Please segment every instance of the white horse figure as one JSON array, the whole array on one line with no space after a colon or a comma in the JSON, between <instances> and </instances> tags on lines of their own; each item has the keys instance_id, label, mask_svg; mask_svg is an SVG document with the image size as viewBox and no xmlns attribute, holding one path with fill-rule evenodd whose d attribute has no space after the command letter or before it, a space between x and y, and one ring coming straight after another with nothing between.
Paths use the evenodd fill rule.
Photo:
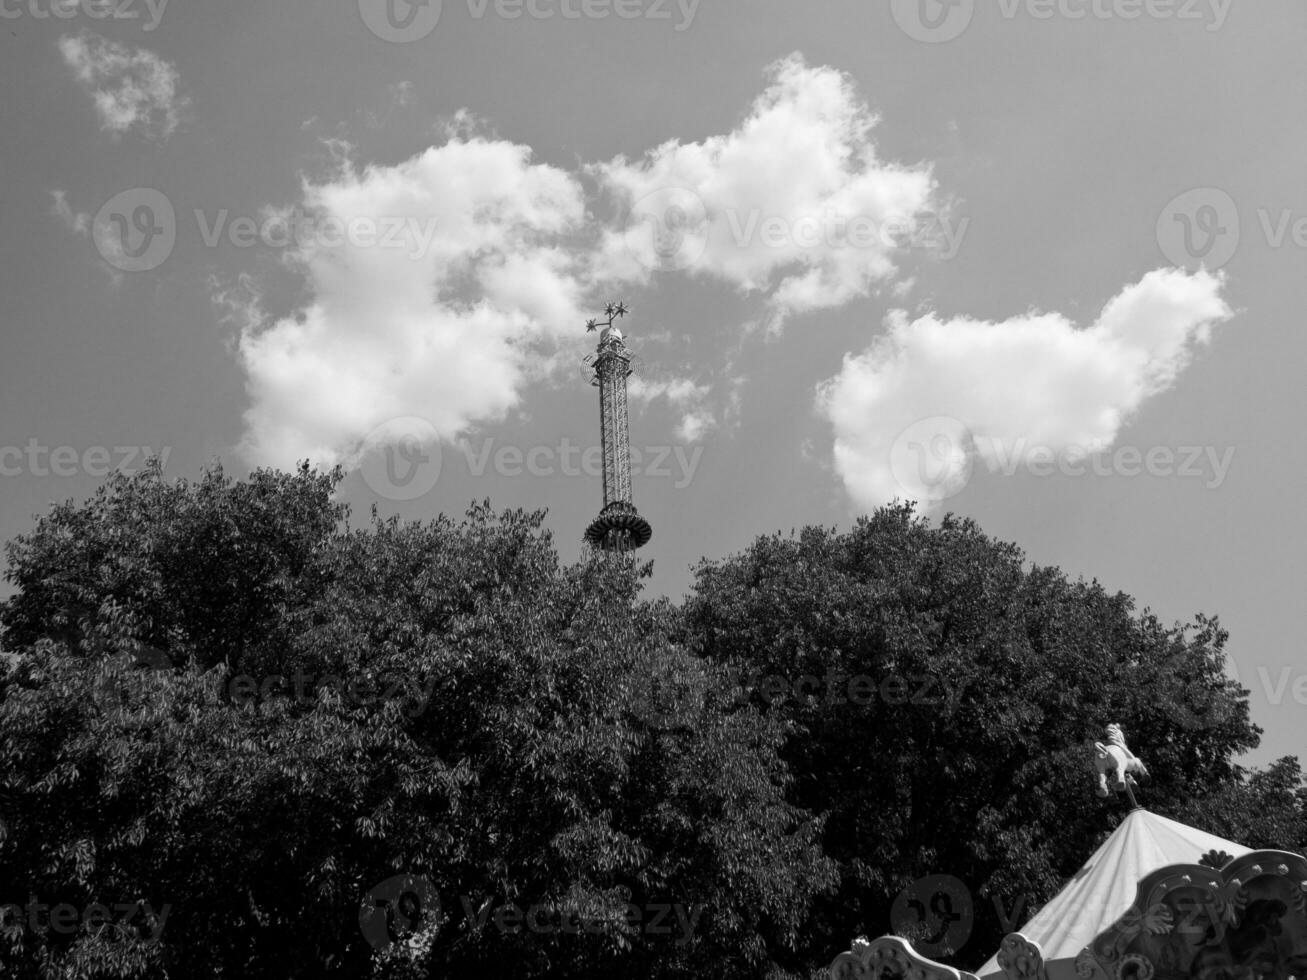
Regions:
<instances>
[{"instance_id":1,"label":"white horse figure","mask_svg":"<svg viewBox=\"0 0 1307 980\"><path fill-rule=\"evenodd\" d=\"M1143 762L1131 752L1125 741L1123 730L1118 724L1110 724L1107 728L1108 745L1095 742L1095 764L1098 782L1097 796L1108 797L1108 773L1112 774L1112 787L1117 793L1128 792L1129 788L1137 784L1132 774L1147 776L1148 772Z\"/></svg>"}]
</instances>

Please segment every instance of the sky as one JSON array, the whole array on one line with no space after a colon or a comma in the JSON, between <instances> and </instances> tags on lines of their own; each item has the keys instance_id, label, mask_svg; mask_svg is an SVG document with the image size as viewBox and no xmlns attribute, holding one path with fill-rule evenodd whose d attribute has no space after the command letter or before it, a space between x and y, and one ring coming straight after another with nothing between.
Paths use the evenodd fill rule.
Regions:
<instances>
[{"instance_id":1,"label":"sky","mask_svg":"<svg viewBox=\"0 0 1307 980\"><path fill-rule=\"evenodd\" d=\"M737 554L759 535L815 524L841 528L897 497L935 518L950 510L1023 547L1028 559L1130 594L1168 623L1216 613L1231 635L1227 653L1265 736L1247 765L1301 752L1307 685L1296 614L1307 580L1287 489L1300 484L1307 197L1304 50L1307 8L1288 0L820 0L276 0L0 0L1 167L0 539L21 533L54 501L85 498L112 467L132 472L153 451L173 478L194 478L215 458L233 475L307 459L348 469L341 493L361 522L371 508L422 520L488 497L496 507L544 508L564 561L580 557L584 527L600 508L597 399L583 359L595 345L584 323L618 300L631 308L620 324L637 356L630 391L635 503L654 527L652 592L683 597L699 560Z\"/></svg>"}]
</instances>

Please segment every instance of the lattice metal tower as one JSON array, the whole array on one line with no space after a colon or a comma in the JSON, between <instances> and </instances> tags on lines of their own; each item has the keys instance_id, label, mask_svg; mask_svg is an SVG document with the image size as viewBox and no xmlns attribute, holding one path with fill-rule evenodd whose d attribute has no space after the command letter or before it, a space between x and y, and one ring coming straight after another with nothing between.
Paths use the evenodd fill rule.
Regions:
<instances>
[{"instance_id":1,"label":"lattice metal tower","mask_svg":"<svg viewBox=\"0 0 1307 980\"><path fill-rule=\"evenodd\" d=\"M602 456L604 507L585 532L585 538L594 547L607 551L627 552L641 547L650 540L652 533L650 524L639 515L631 499L631 473L627 403L627 378L631 373L631 351L627 348L622 332L613 323L628 312L624 304L608 304L605 310L606 322L594 318L586 323L587 332L603 327L595 353L584 360L594 371L590 382L600 390Z\"/></svg>"}]
</instances>

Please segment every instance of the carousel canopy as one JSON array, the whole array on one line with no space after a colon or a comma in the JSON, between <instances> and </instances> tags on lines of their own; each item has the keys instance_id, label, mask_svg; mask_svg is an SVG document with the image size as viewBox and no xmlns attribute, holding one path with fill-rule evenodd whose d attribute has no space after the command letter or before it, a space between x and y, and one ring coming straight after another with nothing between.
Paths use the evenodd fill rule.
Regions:
<instances>
[{"instance_id":1,"label":"carousel canopy","mask_svg":"<svg viewBox=\"0 0 1307 980\"><path fill-rule=\"evenodd\" d=\"M1225 852L1227 860L1250 853L1248 848L1141 809L1133 809L1068 884L1019 930L1022 936L1039 944L1049 980L1076 979L1074 960L1083 949L1132 907L1139 882L1149 873L1174 864L1197 864L1210 852ZM984 980L1003 980L1004 973L995 954L976 973Z\"/></svg>"}]
</instances>

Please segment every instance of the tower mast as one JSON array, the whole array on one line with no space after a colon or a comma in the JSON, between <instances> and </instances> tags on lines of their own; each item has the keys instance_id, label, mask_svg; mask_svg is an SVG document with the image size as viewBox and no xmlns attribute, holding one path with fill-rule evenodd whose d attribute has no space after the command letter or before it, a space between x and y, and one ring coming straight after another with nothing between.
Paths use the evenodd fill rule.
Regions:
<instances>
[{"instance_id":1,"label":"tower mast","mask_svg":"<svg viewBox=\"0 0 1307 980\"><path fill-rule=\"evenodd\" d=\"M623 303L609 304L605 310L606 320L590 319L586 325L588 333L603 327L595 353L585 359L593 369L591 384L599 388L604 505L600 513L590 524L584 537L593 547L606 551L626 552L639 548L650 540L652 533L650 524L639 515L631 499L631 476L627 403L627 378L631 373L631 352L626 346L622 332L613 323L629 312Z\"/></svg>"}]
</instances>

